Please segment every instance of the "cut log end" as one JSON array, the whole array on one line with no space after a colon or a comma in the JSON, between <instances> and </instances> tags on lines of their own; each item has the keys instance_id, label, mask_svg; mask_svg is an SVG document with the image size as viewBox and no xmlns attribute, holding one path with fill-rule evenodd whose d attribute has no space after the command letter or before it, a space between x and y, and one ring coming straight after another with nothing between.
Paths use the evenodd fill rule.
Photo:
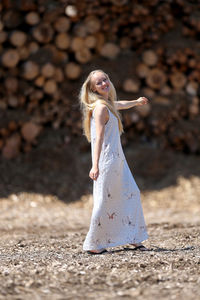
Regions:
<instances>
[{"instance_id":1,"label":"cut log end","mask_svg":"<svg viewBox=\"0 0 200 300\"><path fill-rule=\"evenodd\" d=\"M33 141L37 138L41 131L41 126L38 125L32 122L28 122L26 123L22 126L21 131L22 136L24 139L25 140L30 143L35 142Z\"/></svg>"},{"instance_id":2,"label":"cut log end","mask_svg":"<svg viewBox=\"0 0 200 300\"><path fill-rule=\"evenodd\" d=\"M120 49L116 44L110 43L106 43L102 48L100 52L100 54L104 57L108 58L109 59L115 59L118 55L120 51Z\"/></svg>"},{"instance_id":3,"label":"cut log end","mask_svg":"<svg viewBox=\"0 0 200 300\"><path fill-rule=\"evenodd\" d=\"M126 79L123 83L123 90L127 92L135 93L139 92L140 85L140 81L138 79L134 79L128 78L130 79Z\"/></svg>"},{"instance_id":4,"label":"cut log end","mask_svg":"<svg viewBox=\"0 0 200 300\"><path fill-rule=\"evenodd\" d=\"M20 57L18 51L14 49L8 49L10 50L6 50L4 54L2 56L2 63L5 67L10 68L11 68L15 67L18 63L20 59Z\"/></svg>"},{"instance_id":5,"label":"cut log end","mask_svg":"<svg viewBox=\"0 0 200 300\"><path fill-rule=\"evenodd\" d=\"M65 73L67 77L68 78L72 80L78 79L80 77L81 73L81 68L78 64L71 62L72 63L68 63L65 68Z\"/></svg>"},{"instance_id":6,"label":"cut log end","mask_svg":"<svg viewBox=\"0 0 200 300\"><path fill-rule=\"evenodd\" d=\"M2 154L4 158L8 159L12 159L18 156L20 151L21 142L21 138L19 134L17 133L15 134L14 134L6 140L5 144L2 150Z\"/></svg>"}]
</instances>

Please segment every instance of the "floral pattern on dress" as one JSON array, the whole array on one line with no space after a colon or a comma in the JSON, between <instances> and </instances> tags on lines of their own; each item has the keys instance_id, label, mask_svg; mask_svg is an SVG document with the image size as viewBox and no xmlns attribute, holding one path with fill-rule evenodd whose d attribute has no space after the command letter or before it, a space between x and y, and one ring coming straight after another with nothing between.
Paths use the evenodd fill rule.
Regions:
<instances>
[{"instance_id":1,"label":"floral pattern on dress","mask_svg":"<svg viewBox=\"0 0 200 300\"><path fill-rule=\"evenodd\" d=\"M126 225L130 226L135 227L135 224L133 220L130 220L132 219L128 216L127 216L123 218L122 217L122 222L125 226Z\"/></svg>"},{"instance_id":2,"label":"floral pattern on dress","mask_svg":"<svg viewBox=\"0 0 200 300\"><path fill-rule=\"evenodd\" d=\"M112 214L108 213L107 213L109 220L113 220L116 215L117 217L117 215L114 211Z\"/></svg>"}]
</instances>

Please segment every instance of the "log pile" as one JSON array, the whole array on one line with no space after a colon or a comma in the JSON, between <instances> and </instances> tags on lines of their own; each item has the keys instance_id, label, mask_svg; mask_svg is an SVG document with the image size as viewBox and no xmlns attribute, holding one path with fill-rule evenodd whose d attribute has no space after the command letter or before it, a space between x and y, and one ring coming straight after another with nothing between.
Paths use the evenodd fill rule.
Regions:
<instances>
[{"instance_id":1,"label":"log pile","mask_svg":"<svg viewBox=\"0 0 200 300\"><path fill-rule=\"evenodd\" d=\"M199 111L200 56L200 47L197 41L200 29L200 3L193 1L180 0L170 1L161 1L157 0L149 1L108 0L80 1L47 1L37 0L19 1L3 0L0 4L1 19L0 24L0 113L1 117L0 126L0 150L5 158L14 158L21 152L27 152L37 145L39 136L45 128L50 126L54 129L66 127L72 136L82 136L81 117L78 104L74 110L77 94L72 90L81 86L86 65L94 63L97 58L104 59L108 65L113 62L119 63L121 55L128 53L135 53L138 59L134 69L128 76L122 78L121 93L129 98L143 95L150 98L150 104L123 113L124 125L127 130L127 140L137 137L137 133L147 140L156 140L158 145L162 147L169 147L190 153L200 153ZM184 38L184 46L174 47L169 34L179 28L180 39ZM70 141L70 135L63 140Z\"/></svg>"}]
</instances>

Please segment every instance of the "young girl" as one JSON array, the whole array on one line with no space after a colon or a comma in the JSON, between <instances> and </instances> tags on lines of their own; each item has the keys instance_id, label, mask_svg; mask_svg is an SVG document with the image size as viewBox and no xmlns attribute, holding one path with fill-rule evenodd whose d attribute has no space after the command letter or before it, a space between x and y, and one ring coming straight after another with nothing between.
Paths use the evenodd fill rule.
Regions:
<instances>
[{"instance_id":1,"label":"young girl","mask_svg":"<svg viewBox=\"0 0 200 300\"><path fill-rule=\"evenodd\" d=\"M92 166L89 175L93 182L93 199L94 203L90 226L90 228L83 245L83 249L90 254L99 254L107 251L106 248L111 247L128 244L134 245L135 249L144 250L148 250L140 243L148 238L140 200L140 192L127 163L121 144L120 135L123 131L122 123L118 110L130 108L137 105L145 105L148 101L145 97L141 97L136 100L124 101L117 101L116 92L114 87L107 74L101 70L96 70L91 72L81 88L80 97L80 102L83 115L83 127L84 133L88 141L91 142Z\"/></svg>"}]
</instances>

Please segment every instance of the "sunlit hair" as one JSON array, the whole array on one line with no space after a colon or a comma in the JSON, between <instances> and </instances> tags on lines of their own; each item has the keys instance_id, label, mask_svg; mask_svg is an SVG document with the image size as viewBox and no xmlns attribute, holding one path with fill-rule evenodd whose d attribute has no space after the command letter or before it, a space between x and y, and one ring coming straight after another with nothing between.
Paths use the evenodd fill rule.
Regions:
<instances>
[{"instance_id":1,"label":"sunlit hair","mask_svg":"<svg viewBox=\"0 0 200 300\"><path fill-rule=\"evenodd\" d=\"M108 107L113 114L117 117L118 121L119 130L120 134L123 132L123 126L121 121L121 117L118 111L115 107L114 101L117 101L116 91L112 83L109 78L109 77L104 71L100 70L95 70L90 73L85 81L82 86L81 89L79 96L80 105L82 113L82 119L83 133L86 137L89 143L90 141L91 143L90 125L90 121L92 114L92 112L96 105L97 101L97 100ZM101 95L96 92L93 91L91 85L91 80L92 76L97 72L101 72L102 73L108 78L110 85L108 100L105 100Z\"/></svg>"}]
</instances>

